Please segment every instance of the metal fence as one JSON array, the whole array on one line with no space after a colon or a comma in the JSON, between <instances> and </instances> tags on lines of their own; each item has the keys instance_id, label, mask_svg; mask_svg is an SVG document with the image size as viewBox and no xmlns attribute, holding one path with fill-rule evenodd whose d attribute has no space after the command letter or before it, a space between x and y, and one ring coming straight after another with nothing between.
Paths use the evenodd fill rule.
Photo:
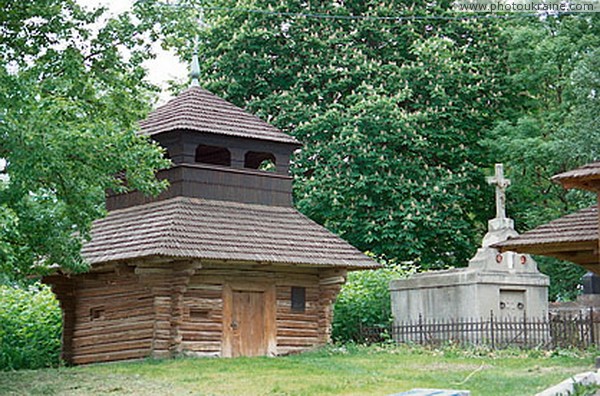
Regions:
<instances>
[{"instance_id":1,"label":"metal fence","mask_svg":"<svg viewBox=\"0 0 600 396\"><path fill-rule=\"evenodd\" d=\"M523 348L565 348L569 347L584 348L598 345L598 337L600 333L600 315L591 309L574 313L551 314L548 318L529 318L525 315L519 318L498 318L491 313L488 318L475 319L469 318L442 320L427 319L421 315L416 320L387 327L359 327L359 338L361 342L372 343L393 340L398 343L412 343L426 345L437 345L445 343L454 343L466 345L486 345L492 348L518 347Z\"/></svg>"}]
</instances>

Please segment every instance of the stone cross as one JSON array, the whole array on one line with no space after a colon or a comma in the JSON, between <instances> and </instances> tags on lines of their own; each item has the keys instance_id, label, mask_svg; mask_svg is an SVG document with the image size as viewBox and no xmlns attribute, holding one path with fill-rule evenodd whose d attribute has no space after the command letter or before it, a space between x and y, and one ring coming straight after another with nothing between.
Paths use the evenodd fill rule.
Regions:
<instances>
[{"instance_id":1,"label":"stone cross","mask_svg":"<svg viewBox=\"0 0 600 396\"><path fill-rule=\"evenodd\" d=\"M496 219L506 219L505 204L505 192L506 188L510 185L510 180L505 178L503 172L503 164L499 163L495 165L495 176L487 178L487 182L492 185L496 185L495 193L496 203Z\"/></svg>"}]
</instances>

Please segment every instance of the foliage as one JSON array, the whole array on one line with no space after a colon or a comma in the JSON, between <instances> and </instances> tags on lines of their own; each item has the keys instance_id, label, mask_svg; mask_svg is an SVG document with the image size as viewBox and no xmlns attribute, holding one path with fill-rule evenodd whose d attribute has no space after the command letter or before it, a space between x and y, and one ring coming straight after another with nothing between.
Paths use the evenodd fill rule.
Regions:
<instances>
[{"instance_id":1,"label":"foliage","mask_svg":"<svg viewBox=\"0 0 600 396\"><path fill-rule=\"evenodd\" d=\"M155 171L168 165L160 149L135 133L137 121L145 115L151 102L152 87L144 82L145 72L140 63L151 55L145 26L128 13L107 19L103 9L85 11L72 0L45 0L33 2L4 2L0 23L0 159L6 160L6 165L0 167L0 272L11 278L22 279L28 274L41 272L50 265L58 264L67 271L80 271L86 268L79 254L79 250L88 233L92 221L104 215L105 190L124 191L132 188L156 195L166 185L154 178Z\"/></svg>"},{"instance_id":2,"label":"foliage","mask_svg":"<svg viewBox=\"0 0 600 396\"><path fill-rule=\"evenodd\" d=\"M413 270L401 265L382 261L383 268L370 271L357 271L348 273L348 279L338 296L334 308L334 319L332 325L332 338L337 341L360 341L360 330L361 326L370 327L381 327L386 328L392 321L389 282L394 279L398 279L408 276Z\"/></svg>"},{"instance_id":3,"label":"foliage","mask_svg":"<svg viewBox=\"0 0 600 396\"><path fill-rule=\"evenodd\" d=\"M550 284L548 288L548 293L549 301L571 301L575 300L582 290L581 281L582 277L586 272L586 270L572 263L559 260L551 257L537 256L536 259L538 267L541 272L550 276Z\"/></svg>"},{"instance_id":4,"label":"foliage","mask_svg":"<svg viewBox=\"0 0 600 396\"><path fill-rule=\"evenodd\" d=\"M58 303L49 287L37 284L26 289L8 286L0 286L0 370L34 369L55 366L59 363L61 323L61 313Z\"/></svg>"},{"instance_id":5,"label":"foliage","mask_svg":"<svg viewBox=\"0 0 600 396\"><path fill-rule=\"evenodd\" d=\"M593 364L594 355L590 353L567 357L530 356L517 350L513 355L503 352L494 355L450 354L416 347L398 346L377 346L365 347L348 345L330 347L308 353L278 358L192 359L152 360L68 368L0 373L0 393L33 395L64 394L86 395L95 394L202 394L225 395L305 395L392 394L416 388L469 389L474 395L533 395L580 372L589 371Z\"/></svg>"},{"instance_id":6,"label":"foliage","mask_svg":"<svg viewBox=\"0 0 600 396\"><path fill-rule=\"evenodd\" d=\"M465 265L478 245L491 209L483 197L491 197L491 189L484 184L481 169L489 166L481 140L508 100L503 94L505 86L503 36L497 21L479 19L394 22L363 20L334 20L253 14L217 9L223 7L262 9L284 12L326 13L340 15L446 15L449 2L421 4L413 9L403 2L352 1L323 3L214 0L203 4L210 27L200 32L194 22L196 15L191 9L173 7L155 8L156 17L162 24L166 45L177 49L182 57L189 56L190 42L194 34L199 33L203 86L262 117L306 144L296 155L293 164L295 203L301 211L363 250L405 261L416 261L423 269ZM194 0L184 0L179 4L194 5Z\"/></svg>"},{"instance_id":7,"label":"foliage","mask_svg":"<svg viewBox=\"0 0 600 396\"><path fill-rule=\"evenodd\" d=\"M581 14L556 18L530 19L513 23L509 35L509 61L511 85L519 94L511 105L510 117L499 122L487 143L496 160L506 164L513 183L507 196L510 215L517 220L517 226L520 231L528 230L570 212L594 204L594 195L579 191L566 191L550 181L551 176L569 170L600 158L600 130L597 116L600 111L600 99L597 93L600 86L600 53L597 48L600 44L600 17L594 14ZM550 298L572 298L577 292L577 284L585 271L571 264L545 258L540 260L542 271L551 276Z\"/></svg>"},{"instance_id":8,"label":"foliage","mask_svg":"<svg viewBox=\"0 0 600 396\"><path fill-rule=\"evenodd\" d=\"M595 396L600 389L600 385L596 384L585 384L574 382L573 385L573 391L568 393L569 396Z\"/></svg>"}]
</instances>

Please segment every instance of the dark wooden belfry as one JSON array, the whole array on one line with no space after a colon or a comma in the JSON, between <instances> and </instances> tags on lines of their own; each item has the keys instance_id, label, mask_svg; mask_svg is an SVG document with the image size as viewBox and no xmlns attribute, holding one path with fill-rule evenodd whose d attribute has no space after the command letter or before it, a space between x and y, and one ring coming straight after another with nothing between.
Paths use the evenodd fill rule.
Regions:
<instances>
[{"instance_id":1,"label":"dark wooden belfry","mask_svg":"<svg viewBox=\"0 0 600 396\"><path fill-rule=\"evenodd\" d=\"M344 241L296 211L292 205L291 178L288 173L291 155L301 144L267 123L198 86L196 76L190 88L152 113L141 124L141 133L149 136L166 149L174 166L160 172L158 177L169 179L170 188L155 199L134 193L107 196L108 217L94 223L91 240L81 251L91 265L90 273L77 275L59 273L44 278L58 297L63 313L63 358L69 363L80 364L149 357L169 357L179 355L228 357L283 354L301 351L328 342L332 313L332 304L349 270L375 268L377 264Z\"/></svg>"},{"instance_id":2,"label":"dark wooden belfry","mask_svg":"<svg viewBox=\"0 0 600 396\"><path fill-rule=\"evenodd\" d=\"M172 101L157 110L141 123L143 133L148 135L166 149L173 166L168 170L161 172L160 176L169 180L172 187L158 198L165 199L177 196L222 200L264 205L291 206L291 178L289 174L290 157L294 151L301 146L297 140L224 100L201 88L193 86ZM111 196L106 200L109 211L148 202L149 198L134 193L123 195ZM263 171L260 166L269 163L274 171Z\"/></svg>"}]
</instances>

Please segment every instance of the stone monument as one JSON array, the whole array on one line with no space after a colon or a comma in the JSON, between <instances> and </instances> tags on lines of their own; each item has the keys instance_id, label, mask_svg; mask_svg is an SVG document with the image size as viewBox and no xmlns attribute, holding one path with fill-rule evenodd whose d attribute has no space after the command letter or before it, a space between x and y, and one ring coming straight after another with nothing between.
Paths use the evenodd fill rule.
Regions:
<instances>
[{"instance_id":1,"label":"stone monument","mask_svg":"<svg viewBox=\"0 0 600 396\"><path fill-rule=\"evenodd\" d=\"M502 319L523 317L541 319L547 317L548 307L547 297L548 277L538 271L536 262L528 255L511 252L502 253L489 246L518 234L514 229L514 221L506 216L505 205L505 192L511 181L504 177L502 164L495 164L495 176L488 178L488 183L495 185L496 217L488 222L488 231L484 238L481 246L466 268L435 271L417 274L406 279L392 280L390 286L394 322L396 326L417 320L446 321L474 318L488 318L492 315L496 318Z\"/></svg>"}]
</instances>

